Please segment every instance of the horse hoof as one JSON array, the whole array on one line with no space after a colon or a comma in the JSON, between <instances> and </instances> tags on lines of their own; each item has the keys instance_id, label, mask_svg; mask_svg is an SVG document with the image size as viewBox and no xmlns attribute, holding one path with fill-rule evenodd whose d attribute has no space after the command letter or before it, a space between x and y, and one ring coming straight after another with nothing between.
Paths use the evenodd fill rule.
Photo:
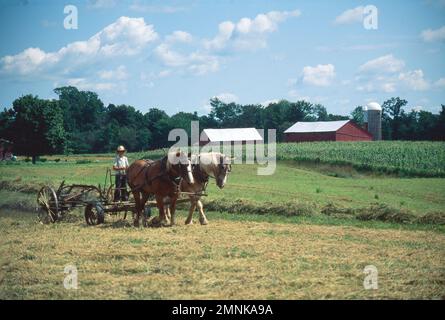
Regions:
<instances>
[{"instance_id":1,"label":"horse hoof","mask_svg":"<svg viewBox=\"0 0 445 320\"><path fill-rule=\"evenodd\" d=\"M191 220L189 221L185 221L185 225L193 225L193 221Z\"/></svg>"},{"instance_id":2,"label":"horse hoof","mask_svg":"<svg viewBox=\"0 0 445 320\"><path fill-rule=\"evenodd\" d=\"M208 221L206 220L201 220L200 218L200 224L203 225L207 225L208 223Z\"/></svg>"},{"instance_id":3,"label":"horse hoof","mask_svg":"<svg viewBox=\"0 0 445 320\"><path fill-rule=\"evenodd\" d=\"M163 227L169 227L171 226L171 222L166 220L162 220L164 221L160 221L159 225Z\"/></svg>"}]
</instances>

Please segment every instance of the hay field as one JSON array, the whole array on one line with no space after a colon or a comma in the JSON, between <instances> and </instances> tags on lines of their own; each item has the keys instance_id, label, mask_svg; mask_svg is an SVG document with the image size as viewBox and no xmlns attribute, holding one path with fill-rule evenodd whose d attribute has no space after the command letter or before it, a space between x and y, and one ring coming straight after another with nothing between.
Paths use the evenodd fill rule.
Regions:
<instances>
[{"instance_id":1,"label":"hay field","mask_svg":"<svg viewBox=\"0 0 445 320\"><path fill-rule=\"evenodd\" d=\"M1 209L0 215L0 299L274 299L331 298L354 299L399 298L404 299L421 298L432 299L445 297L445 236L443 232L399 229L393 226L387 229L350 226L334 226L299 223L287 223L226 219L213 212L209 216L211 224L203 227L196 223L191 226L180 225L170 228L134 228L116 218L101 226L87 227L79 215L70 215L67 221L51 225L36 224L35 213ZM68 290L63 287L64 267L71 264L78 268L78 290ZM363 270L369 264L378 268L378 290L365 290L363 286L364 275ZM182 211L177 222L182 222L186 215Z\"/></svg>"}]
</instances>

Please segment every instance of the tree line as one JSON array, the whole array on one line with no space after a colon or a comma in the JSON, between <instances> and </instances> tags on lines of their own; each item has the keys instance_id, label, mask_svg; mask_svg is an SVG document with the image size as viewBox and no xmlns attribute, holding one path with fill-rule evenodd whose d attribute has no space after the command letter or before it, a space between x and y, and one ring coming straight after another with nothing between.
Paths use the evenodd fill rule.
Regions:
<instances>
[{"instance_id":1,"label":"tree line","mask_svg":"<svg viewBox=\"0 0 445 320\"><path fill-rule=\"evenodd\" d=\"M363 107L357 106L349 116L330 114L323 105L303 101L291 102L284 100L264 106L257 104L242 105L237 103L225 103L215 98L210 100L211 111L206 115L199 116L196 112L179 112L171 116L159 108L152 108L143 113L131 106L110 104L106 107L95 92L87 91L79 91L76 87L68 86L54 89L59 99L41 99L37 96L27 95L18 98L13 102L12 107L0 112L0 138L14 141L14 150L16 154L35 157L43 154L100 153L114 151L117 145L124 144L129 151L138 151L166 147L172 144L168 139L168 134L172 128L184 128L190 135L190 120L199 121L200 129L213 128L252 127L268 129L277 129L277 141L283 141L283 131L298 121L323 121L352 119L360 125L363 121ZM407 105L407 101L396 97L383 102L382 130L383 138L389 140L445 140L445 105L438 115L427 111L415 111L407 112L402 108Z\"/></svg>"}]
</instances>

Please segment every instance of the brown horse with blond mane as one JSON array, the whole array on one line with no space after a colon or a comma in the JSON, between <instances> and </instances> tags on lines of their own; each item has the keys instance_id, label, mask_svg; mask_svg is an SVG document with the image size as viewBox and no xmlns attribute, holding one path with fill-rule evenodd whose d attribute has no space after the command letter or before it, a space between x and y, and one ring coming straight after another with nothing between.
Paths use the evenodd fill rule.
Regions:
<instances>
[{"instance_id":1,"label":"brown horse with blond mane","mask_svg":"<svg viewBox=\"0 0 445 320\"><path fill-rule=\"evenodd\" d=\"M185 179L188 183L193 184L194 180L192 173L191 163L186 153L178 150L177 152L169 152L167 156L157 161L147 160L138 160L132 163L127 170L127 179L135 200L136 206L136 212L134 220L134 225L139 226L140 217L147 201L150 195L154 194L159 212L159 221L161 225L167 225L164 206L164 199L169 199L170 209L174 215L176 206L176 202L180 192L179 185L180 178ZM144 214L144 225L146 218Z\"/></svg>"}]
</instances>

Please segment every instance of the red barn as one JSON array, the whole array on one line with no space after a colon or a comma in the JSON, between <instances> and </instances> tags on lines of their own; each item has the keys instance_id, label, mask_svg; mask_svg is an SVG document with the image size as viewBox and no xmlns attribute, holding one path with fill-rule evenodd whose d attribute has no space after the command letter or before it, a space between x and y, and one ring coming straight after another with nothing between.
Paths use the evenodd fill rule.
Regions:
<instances>
[{"instance_id":1,"label":"red barn","mask_svg":"<svg viewBox=\"0 0 445 320\"><path fill-rule=\"evenodd\" d=\"M364 129L360 127L350 120L345 120L341 121L330 121L308 122L298 122L289 128L284 133L286 142L322 141L372 141L373 139L371 134Z\"/></svg>"}]
</instances>

